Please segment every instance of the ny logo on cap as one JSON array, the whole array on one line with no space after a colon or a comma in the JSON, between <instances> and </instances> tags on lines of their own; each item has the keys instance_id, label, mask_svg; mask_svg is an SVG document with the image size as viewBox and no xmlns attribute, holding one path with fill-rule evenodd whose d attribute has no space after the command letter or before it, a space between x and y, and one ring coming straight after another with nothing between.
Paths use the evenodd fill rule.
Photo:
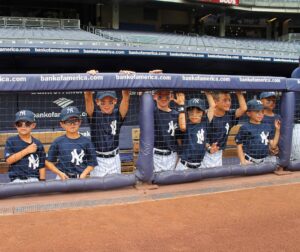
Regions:
<instances>
[{"instance_id":1,"label":"ny logo on cap","mask_svg":"<svg viewBox=\"0 0 300 252\"><path fill-rule=\"evenodd\" d=\"M200 99L194 98L193 101L195 103L199 103L200 101Z\"/></svg>"},{"instance_id":2,"label":"ny logo on cap","mask_svg":"<svg viewBox=\"0 0 300 252\"><path fill-rule=\"evenodd\" d=\"M21 116L25 116L26 114L26 112L27 111L23 110L19 112L20 117Z\"/></svg>"},{"instance_id":3,"label":"ny logo on cap","mask_svg":"<svg viewBox=\"0 0 300 252\"><path fill-rule=\"evenodd\" d=\"M73 108L67 108L67 113L69 114L70 113L74 113L74 112Z\"/></svg>"}]
</instances>

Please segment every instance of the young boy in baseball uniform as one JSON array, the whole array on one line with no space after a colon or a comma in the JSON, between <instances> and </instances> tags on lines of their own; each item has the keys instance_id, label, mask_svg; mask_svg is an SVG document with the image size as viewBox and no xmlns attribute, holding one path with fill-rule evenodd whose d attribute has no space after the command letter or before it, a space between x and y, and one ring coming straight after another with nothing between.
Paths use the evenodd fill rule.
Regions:
<instances>
[{"instance_id":1,"label":"young boy in baseball uniform","mask_svg":"<svg viewBox=\"0 0 300 252\"><path fill-rule=\"evenodd\" d=\"M130 94L129 90L122 90L122 99L119 106L117 106L117 96L115 91L100 91L96 93L95 101L92 92L88 91L84 93L86 110L91 130L91 138L96 150L97 160L98 164L91 173L91 176L96 177L102 177L111 174L121 174L121 162L119 152L119 139L120 129L125 118L129 108ZM128 71L120 71L120 74L131 74L134 72ZM95 74L98 72L92 69L88 74Z\"/></svg>"},{"instance_id":2,"label":"young boy in baseball uniform","mask_svg":"<svg viewBox=\"0 0 300 252\"><path fill-rule=\"evenodd\" d=\"M210 145L207 141L207 136L208 124L212 119L214 115L215 103L210 93L206 92L206 94L209 104L209 108L210 109L206 110L205 101L199 98L195 98L188 100L186 107L188 118L188 122L185 128L180 129L184 131L183 138L183 152L181 153L181 157L176 167L176 170L185 170L189 168L194 169L201 168L201 164L205 154L207 150L211 153L218 151L216 144ZM206 117L203 116L206 114Z\"/></svg>"},{"instance_id":3,"label":"young boy in baseball uniform","mask_svg":"<svg viewBox=\"0 0 300 252\"><path fill-rule=\"evenodd\" d=\"M238 119L247 111L247 107L245 99L243 95L240 91L236 92L237 97L239 105L239 108L235 109L231 109L231 97L229 92L221 91L213 93L213 97L215 102L215 109L214 116L212 120L209 124L209 129L208 134L209 144L212 145L214 144L217 145L218 151L211 153L207 151L203 160L202 165L204 168L222 166L222 157L223 151L226 147L228 136L231 128L238 123Z\"/></svg>"},{"instance_id":4,"label":"young boy in baseball uniform","mask_svg":"<svg viewBox=\"0 0 300 252\"><path fill-rule=\"evenodd\" d=\"M252 163L257 164L265 162L276 162L276 157L270 155L270 149L274 149L278 146L280 131L280 121L276 119L274 123L275 133L270 124L262 122L264 115L264 107L261 101L253 99L247 102L247 115L250 121L242 125L236 137L237 148L238 156L242 165L246 165Z\"/></svg>"},{"instance_id":5,"label":"young boy in baseball uniform","mask_svg":"<svg viewBox=\"0 0 300 252\"><path fill-rule=\"evenodd\" d=\"M156 103L154 111L154 147L153 154L154 168L154 172L159 172L171 170L175 169L178 159L177 150L178 152L178 137L179 139L181 125L185 125L185 121L184 96L182 93L178 93L175 99L172 92L169 90L156 90L153 97ZM169 105L172 100L179 105L178 110L171 109Z\"/></svg>"},{"instance_id":6,"label":"young boy in baseball uniform","mask_svg":"<svg viewBox=\"0 0 300 252\"><path fill-rule=\"evenodd\" d=\"M66 131L66 134L55 139L53 143L52 143L48 152L48 156L46 162L46 167L56 174L57 174L57 179L61 179L64 180L70 178L86 178L97 164L95 150L93 145L89 139L83 136L79 133L79 129L81 124L81 114L77 108L77 107L72 106L62 109L60 117L60 124L62 128Z\"/></svg>"},{"instance_id":7,"label":"young boy in baseball uniform","mask_svg":"<svg viewBox=\"0 0 300 252\"><path fill-rule=\"evenodd\" d=\"M10 180L14 183L19 182L36 182L40 180L45 180L45 152L42 143L31 135L31 131L36 127L35 116L33 112L28 110L22 110L16 113L15 122L15 126L17 130L18 134L7 139L4 153L6 162L9 164L9 176Z\"/></svg>"}]
</instances>

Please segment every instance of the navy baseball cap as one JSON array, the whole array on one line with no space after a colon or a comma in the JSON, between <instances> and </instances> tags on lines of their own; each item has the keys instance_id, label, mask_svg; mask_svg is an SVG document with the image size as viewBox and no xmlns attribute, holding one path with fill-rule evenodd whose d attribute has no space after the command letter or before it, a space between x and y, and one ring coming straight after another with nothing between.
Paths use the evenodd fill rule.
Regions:
<instances>
[{"instance_id":1,"label":"navy baseball cap","mask_svg":"<svg viewBox=\"0 0 300 252\"><path fill-rule=\"evenodd\" d=\"M35 122L35 115L32 111L26 110L22 110L18 112L17 112L15 116L15 122L22 121Z\"/></svg>"},{"instance_id":2,"label":"navy baseball cap","mask_svg":"<svg viewBox=\"0 0 300 252\"><path fill-rule=\"evenodd\" d=\"M74 117L81 118L81 114L77 107L71 106L67 107L66 107L61 110L60 119L60 121L65 121L72 117Z\"/></svg>"},{"instance_id":3,"label":"navy baseball cap","mask_svg":"<svg viewBox=\"0 0 300 252\"><path fill-rule=\"evenodd\" d=\"M204 111L206 110L205 101L199 98L194 98L189 100L188 101L186 107L187 109L193 107L199 108L200 110Z\"/></svg>"},{"instance_id":4,"label":"navy baseball cap","mask_svg":"<svg viewBox=\"0 0 300 252\"><path fill-rule=\"evenodd\" d=\"M260 95L260 99L272 97L276 97L276 93L274 92L262 92Z\"/></svg>"},{"instance_id":5,"label":"navy baseball cap","mask_svg":"<svg viewBox=\"0 0 300 252\"><path fill-rule=\"evenodd\" d=\"M259 100L253 99L247 102L247 111L259 111L264 109L264 107L261 101Z\"/></svg>"},{"instance_id":6,"label":"navy baseball cap","mask_svg":"<svg viewBox=\"0 0 300 252\"><path fill-rule=\"evenodd\" d=\"M111 97L115 99L117 98L116 92L114 91L98 91L96 95L96 99L100 99L100 100L104 98L105 97Z\"/></svg>"}]
</instances>

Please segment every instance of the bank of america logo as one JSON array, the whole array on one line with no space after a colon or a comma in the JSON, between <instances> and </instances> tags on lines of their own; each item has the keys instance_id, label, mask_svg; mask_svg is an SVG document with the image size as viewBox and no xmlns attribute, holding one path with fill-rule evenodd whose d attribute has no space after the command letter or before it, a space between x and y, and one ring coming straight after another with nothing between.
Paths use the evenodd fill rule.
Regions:
<instances>
[{"instance_id":1,"label":"bank of america logo","mask_svg":"<svg viewBox=\"0 0 300 252\"><path fill-rule=\"evenodd\" d=\"M60 98L52 102L54 103L61 107L62 108L64 108L68 106L73 103L74 103L74 101L66 98Z\"/></svg>"}]
</instances>

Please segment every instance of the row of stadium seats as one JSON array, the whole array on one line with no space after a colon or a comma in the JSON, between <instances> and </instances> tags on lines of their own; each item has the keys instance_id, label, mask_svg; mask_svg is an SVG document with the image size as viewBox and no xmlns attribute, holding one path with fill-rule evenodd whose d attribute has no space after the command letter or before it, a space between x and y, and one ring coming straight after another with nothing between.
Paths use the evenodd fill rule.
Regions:
<instances>
[{"instance_id":1,"label":"row of stadium seats","mask_svg":"<svg viewBox=\"0 0 300 252\"><path fill-rule=\"evenodd\" d=\"M129 45L144 46L150 47L160 45L162 50L164 48L180 49L185 48L191 51L206 51L244 54L248 55L250 54L272 56L292 56L297 55L300 51L300 44L287 42L262 40L246 39L219 38L207 36L190 36L174 34L143 32L135 32L111 30L96 30L96 34L105 38L115 41L121 41Z\"/></svg>"},{"instance_id":2,"label":"row of stadium seats","mask_svg":"<svg viewBox=\"0 0 300 252\"><path fill-rule=\"evenodd\" d=\"M106 47L125 49L131 48L135 48L150 50L177 51L183 52L200 53L231 54L250 56L280 57L289 58L297 58L300 51L300 44L295 42L270 41L264 40L243 39L221 38L206 36L199 36L195 35L191 36L174 34L146 32L138 32L110 30L102 30L96 29L95 34L78 29L37 28L13 27L0 27L0 44L7 44L11 45L18 44L41 44L73 46L90 46L99 48Z\"/></svg>"}]
</instances>

